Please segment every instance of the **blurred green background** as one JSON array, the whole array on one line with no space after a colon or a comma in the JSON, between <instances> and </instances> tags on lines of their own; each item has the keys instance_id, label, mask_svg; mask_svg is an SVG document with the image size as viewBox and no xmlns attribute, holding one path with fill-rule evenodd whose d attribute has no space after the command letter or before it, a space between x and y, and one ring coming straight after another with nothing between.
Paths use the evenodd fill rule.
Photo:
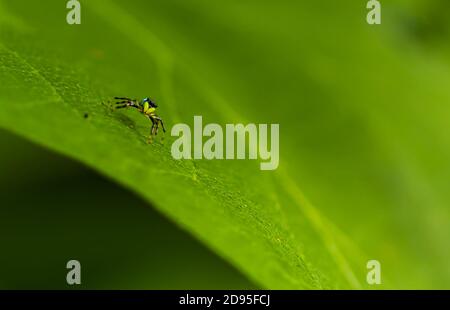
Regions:
<instances>
[{"instance_id":1,"label":"blurred green background","mask_svg":"<svg viewBox=\"0 0 450 310\"><path fill-rule=\"evenodd\" d=\"M1 194L0 224L1 230L0 241L2 248L0 259L0 289L63 289L71 287L66 284L67 262L72 259L80 260L82 268L82 289L226 289L230 288L243 289L257 288L230 265L214 254L131 193L80 164L37 146L2 130L0 134L1 145L9 146L2 151L0 168L2 172L0 180Z\"/></svg>"},{"instance_id":2,"label":"blurred green background","mask_svg":"<svg viewBox=\"0 0 450 310\"><path fill-rule=\"evenodd\" d=\"M21 55L31 64L38 64L44 76L59 77L50 82L72 106L74 117L89 113L89 121L100 126L107 109L98 103L113 95L139 97L151 96L162 102L161 110L168 124L191 121L193 115L208 115L208 122L232 122L279 123L281 128L281 174L288 173L309 199L333 225L325 225L329 232L340 231L345 238L341 253L350 259L359 282L365 282L365 266L352 249L359 248L364 258L381 260L384 280L382 288L450 288L450 48L450 3L445 0L402 0L382 1L382 26L369 26L366 22L366 1L273 1L239 0L216 1L196 0L138 1L98 0L82 1L82 25L67 26L65 1L40 2L0 0L0 43ZM226 238L204 235L184 218L169 212L169 221L135 195L78 163L44 149L38 120L15 124L8 102L27 102L31 95L43 95L40 89L30 88L30 94L5 79L0 97L2 127L39 142L39 147L6 132L1 133L1 229L0 288L65 288L65 261L78 257L89 272L89 280L83 288L272 288L309 287L301 283L290 286L270 280L278 277L257 262L252 266L252 248L236 247L238 253L225 252L233 247ZM291 237L301 258L310 262L326 279L320 287L345 288L319 243L293 214L298 211L289 195L280 194L279 201L287 210L287 236ZM255 233L266 241L266 218L274 217L275 226L282 220L256 206L251 215L265 228ZM266 188L250 178L242 190L231 191L230 195L259 196ZM110 118L139 129L129 140L143 138L146 127L135 118L118 115ZM199 164L200 168L220 174L220 170L241 171L230 163ZM283 238L280 245L271 239L266 246L281 254L290 244ZM52 113L35 110L44 123L52 123ZM286 194L287 181L273 185L277 192ZM176 189L175 184L160 183L166 193ZM151 201L157 204L161 199L157 190ZM6 56L0 65L9 70ZM126 146L119 137L115 143L120 147Z\"/></svg>"}]
</instances>

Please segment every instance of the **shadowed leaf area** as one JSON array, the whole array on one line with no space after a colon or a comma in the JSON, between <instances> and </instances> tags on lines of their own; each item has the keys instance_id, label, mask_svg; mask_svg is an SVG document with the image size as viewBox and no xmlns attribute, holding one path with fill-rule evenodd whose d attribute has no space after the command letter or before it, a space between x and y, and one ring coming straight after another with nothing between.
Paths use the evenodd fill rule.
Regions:
<instances>
[{"instance_id":1,"label":"shadowed leaf area","mask_svg":"<svg viewBox=\"0 0 450 310\"><path fill-rule=\"evenodd\" d=\"M439 11L448 7L445 1L395 1L383 4L383 17L381 26L367 26L365 1L203 1L113 1L91 0L82 2L82 25L71 26L65 23L66 7L61 1L1 1L0 7L0 126L38 144L81 162L135 193L234 267L259 287L274 289L371 288L450 288L449 249L450 193L447 188L450 172L450 128L448 34L449 23ZM192 125L194 115L202 115L204 123L280 123L280 167L275 171L260 171L258 160L193 160L177 161L172 158L170 128L179 121ZM150 128L149 121L136 111L111 109L114 96L154 99L169 131L165 136L161 132L153 144L146 143ZM378 287L366 284L366 263L370 259L380 260L383 282Z\"/></svg>"}]
</instances>

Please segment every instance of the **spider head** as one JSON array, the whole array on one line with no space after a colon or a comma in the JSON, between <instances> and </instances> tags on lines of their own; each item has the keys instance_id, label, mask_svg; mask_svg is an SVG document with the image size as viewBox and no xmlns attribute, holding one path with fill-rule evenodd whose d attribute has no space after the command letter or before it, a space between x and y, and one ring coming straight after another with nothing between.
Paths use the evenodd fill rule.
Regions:
<instances>
[{"instance_id":1,"label":"spider head","mask_svg":"<svg viewBox=\"0 0 450 310\"><path fill-rule=\"evenodd\" d=\"M143 105L144 103L148 103L150 107L157 108L157 107L156 103L151 100L151 99L147 97L148 98L144 98L142 101Z\"/></svg>"}]
</instances>

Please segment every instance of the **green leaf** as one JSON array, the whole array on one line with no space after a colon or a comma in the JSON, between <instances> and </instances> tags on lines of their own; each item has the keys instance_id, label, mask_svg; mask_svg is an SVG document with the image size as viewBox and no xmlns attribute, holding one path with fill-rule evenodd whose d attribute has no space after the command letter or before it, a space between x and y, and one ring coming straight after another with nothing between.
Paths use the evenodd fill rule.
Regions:
<instances>
[{"instance_id":1,"label":"green leaf","mask_svg":"<svg viewBox=\"0 0 450 310\"><path fill-rule=\"evenodd\" d=\"M382 264L383 284L377 288L449 287L450 276L446 263L450 231L446 224L450 218L448 186L450 149L448 118L450 114L448 85L450 78L447 58L437 55L434 60L425 58L422 53L436 53L438 43L422 43L394 13L380 28L367 27L364 7L351 1L335 3L259 1L233 2L187 1L111 1L91 0L82 3L82 25L70 26L65 23L66 10L60 1L32 2L22 1L0 1L0 126L84 163L135 192L236 267L261 287L275 289L366 288L367 259L378 259ZM158 112L169 128L179 122L192 124L194 115L202 115L205 123L280 123L281 162L278 171L260 171L258 162L249 160L175 161L169 150L174 139L169 134L150 145L146 143L150 123L136 111L113 111L110 100L115 96L155 98L159 105ZM412 9L398 4L385 7L398 10L414 21Z\"/></svg>"}]
</instances>

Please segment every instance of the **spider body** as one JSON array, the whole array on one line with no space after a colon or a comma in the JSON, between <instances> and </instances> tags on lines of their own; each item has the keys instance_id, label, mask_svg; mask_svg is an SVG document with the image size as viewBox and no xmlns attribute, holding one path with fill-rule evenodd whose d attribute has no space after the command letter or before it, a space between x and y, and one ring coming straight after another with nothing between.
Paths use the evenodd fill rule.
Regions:
<instances>
[{"instance_id":1,"label":"spider body","mask_svg":"<svg viewBox=\"0 0 450 310\"><path fill-rule=\"evenodd\" d=\"M122 100L115 103L117 109L126 108L132 107L137 109L141 113L145 115L152 123L152 125L149 138L149 142L152 142L153 137L157 135L160 124L164 133L166 132L163 121L156 113L156 109L158 106L149 98L145 98L140 101L136 99L125 98L121 97L115 97L116 100Z\"/></svg>"}]
</instances>

